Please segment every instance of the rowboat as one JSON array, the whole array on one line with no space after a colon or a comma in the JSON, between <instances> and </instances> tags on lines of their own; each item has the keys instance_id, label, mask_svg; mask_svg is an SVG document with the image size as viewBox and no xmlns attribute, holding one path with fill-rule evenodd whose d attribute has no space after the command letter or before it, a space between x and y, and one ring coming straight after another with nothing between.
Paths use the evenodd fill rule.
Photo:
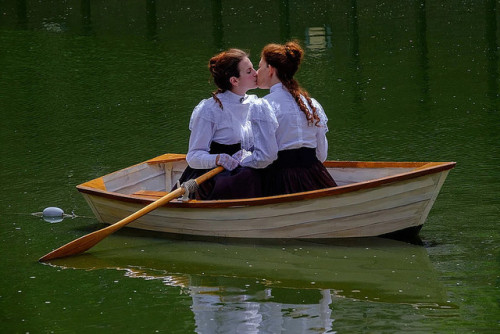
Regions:
<instances>
[{"instance_id":1,"label":"rowboat","mask_svg":"<svg viewBox=\"0 0 500 334\"><path fill-rule=\"evenodd\" d=\"M337 183L337 187L277 196L229 200L190 200L178 198L141 217L127 226L134 228L162 232L210 237L247 238L286 238L309 239L363 237L400 233L416 235L423 225L450 170L455 166L455 162L378 162L326 161L324 165ZM84 183L77 186L78 191L82 193L96 217L102 223L113 224L163 196L174 186L187 165L185 155L168 153Z\"/></svg>"}]
</instances>

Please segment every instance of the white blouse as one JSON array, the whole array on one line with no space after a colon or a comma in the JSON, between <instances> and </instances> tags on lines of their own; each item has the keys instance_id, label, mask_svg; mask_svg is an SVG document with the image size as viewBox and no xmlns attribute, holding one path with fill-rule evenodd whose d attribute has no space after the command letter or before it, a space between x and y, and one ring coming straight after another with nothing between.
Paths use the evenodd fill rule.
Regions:
<instances>
[{"instance_id":1,"label":"white blouse","mask_svg":"<svg viewBox=\"0 0 500 334\"><path fill-rule=\"evenodd\" d=\"M244 149L250 150L252 143L250 124L248 118L249 107L258 99L255 95L245 95L245 97L235 94L230 91L217 94L223 106L222 110L218 103L212 98L202 100L194 109L190 121L189 128L191 132L189 143L189 149L186 159L190 167L197 169L207 169L216 167L216 160L217 154L209 154L212 141L222 144L229 145L241 143Z\"/></svg>"},{"instance_id":2,"label":"white blouse","mask_svg":"<svg viewBox=\"0 0 500 334\"><path fill-rule=\"evenodd\" d=\"M319 126L308 124L306 117L288 90L280 83L273 85L270 89L270 93L262 98L268 101L274 111L279 125L276 131L276 139L279 151L299 148L304 147L315 148L318 160L322 162L326 160L328 152L328 142L326 136L328 130L327 123L328 119L321 105L315 99L311 99L320 119Z\"/></svg>"}]
</instances>

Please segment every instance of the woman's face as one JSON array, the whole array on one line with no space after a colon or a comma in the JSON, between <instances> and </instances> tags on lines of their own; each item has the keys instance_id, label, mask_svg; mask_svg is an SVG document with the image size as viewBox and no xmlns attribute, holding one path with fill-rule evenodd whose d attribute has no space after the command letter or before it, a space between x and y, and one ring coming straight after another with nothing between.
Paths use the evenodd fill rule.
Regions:
<instances>
[{"instance_id":1,"label":"woman's face","mask_svg":"<svg viewBox=\"0 0 500 334\"><path fill-rule=\"evenodd\" d=\"M248 90L257 88L257 73L254 68L252 63L248 57L244 57L239 63L238 66L240 76L237 79L237 83L236 88L233 83L233 88L239 92L244 94Z\"/></svg>"},{"instance_id":2,"label":"woman's face","mask_svg":"<svg viewBox=\"0 0 500 334\"><path fill-rule=\"evenodd\" d=\"M270 84L271 78L270 68L267 63L262 57L259 63L259 67L257 71L257 86L262 89L266 89L270 88Z\"/></svg>"}]
</instances>

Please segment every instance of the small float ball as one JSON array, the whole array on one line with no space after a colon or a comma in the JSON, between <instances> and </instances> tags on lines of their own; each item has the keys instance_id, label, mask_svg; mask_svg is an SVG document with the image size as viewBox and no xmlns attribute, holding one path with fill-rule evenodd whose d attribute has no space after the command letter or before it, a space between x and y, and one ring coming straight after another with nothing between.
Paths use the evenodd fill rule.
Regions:
<instances>
[{"instance_id":1,"label":"small float ball","mask_svg":"<svg viewBox=\"0 0 500 334\"><path fill-rule=\"evenodd\" d=\"M61 222L64 218L64 212L62 209L55 207L47 207L42 211L43 218L46 222L55 223Z\"/></svg>"},{"instance_id":2,"label":"small float ball","mask_svg":"<svg viewBox=\"0 0 500 334\"><path fill-rule=\"evenodd\" d=\"M64 213L65 212L61 209L57 207L48 207L43 210L43 216L46 217L63 217Z\"/></svg>"}]
</instances>

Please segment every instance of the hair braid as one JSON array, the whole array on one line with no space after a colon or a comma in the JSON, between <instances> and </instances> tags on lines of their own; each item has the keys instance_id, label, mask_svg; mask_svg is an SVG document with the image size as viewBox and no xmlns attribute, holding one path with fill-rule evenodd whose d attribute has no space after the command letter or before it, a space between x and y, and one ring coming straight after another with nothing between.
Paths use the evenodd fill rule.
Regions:
<instances>
[{"instance_id":1,"label":"hair braid","mask_svg":"<svg viewBox=\"0 0 500 334\"><path fill-rule=\"evenodd\" d=\"M217 96L218 93L223 93L224 91L222 89L218 88L217 90L211 93L214 100L217 102L221 109L223 109L223 107L222 103L218 97Z\"/></svg>"},{"instance_id":2,"label":"hair braid","mask_svg":"<svg viewBox=\"0 0 500 334\"><path fill-rule=\"evenodd\" d=\"M282 81L283 85L285 86L292 96L298 105L301 110L305 115L309 126L314 124L314 125L318 126L320 119L318 115L317 111L307 91L301 88L297 81L294 79L290 79L292 80ZM304 97L306 101L308 106L307 107L302 97Z\"/></svg>"}]
</instances>

